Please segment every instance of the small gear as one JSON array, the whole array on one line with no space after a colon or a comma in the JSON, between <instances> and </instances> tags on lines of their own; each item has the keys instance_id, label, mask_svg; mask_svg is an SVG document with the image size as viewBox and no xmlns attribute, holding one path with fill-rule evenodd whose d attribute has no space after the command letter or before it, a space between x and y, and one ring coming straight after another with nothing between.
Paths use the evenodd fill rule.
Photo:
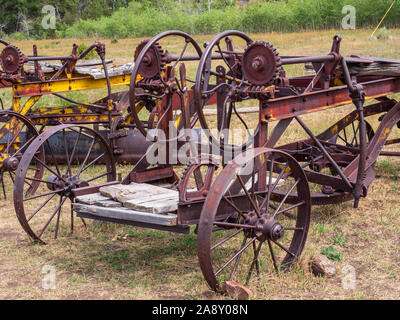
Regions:
<instances>
[{"instance_id":1,"label":"small gear","mask_svg":"<svg viewBox=\"0 0 400 320\"><path fill-rule=\"evenodd\" d=\"M1 66L4 72L8 74L13 74L17 73L21 71L26 60L26 58L22 52L17 47L12 45L7 45L2 51L0 56L0 60Z\"/></svg>"},{"instance_id":2,"label":"small gear","mask_svg":"<svg viewBox=\"0 0 400 320\"><path fill-rule=\"evenodd\" d=\"M166 65L167 61L167 52L163 50L161 46L157 43L156 43L150 47L147 52L139 67L138 71L141 76L145 78L152 78L161 72L162 68ZM136 48L134 56L135 63L140 53L145 46L149 40L145 39L147 40L142 40Z\"/></svg>"},{"instance_id":3,"label":"small gear","mask_svg":"<svg viewBox=\"0 0 400 320\"><path fill-rule=\"evenodd\" d=\"M246 49L243 56L242 65L243 73L246 80L252 84L258 86L263 85L267 85L273 82L278 72L281 65L281 60L277 51L269 42L257 41L250 44Z\"/></svg>"}]
</instances>

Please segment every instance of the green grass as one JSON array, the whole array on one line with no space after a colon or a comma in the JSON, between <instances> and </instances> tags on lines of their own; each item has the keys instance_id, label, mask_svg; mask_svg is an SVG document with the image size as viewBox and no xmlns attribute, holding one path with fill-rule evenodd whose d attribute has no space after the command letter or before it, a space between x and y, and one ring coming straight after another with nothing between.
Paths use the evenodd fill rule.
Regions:
<instances>
[{"instance_id":1,"label":"green grass","mask_svg":"<svg viewBox=\"0 0 400 320\"><path fill-rule=\"evenodd\" d=\"M321 250L321 254L325 255L326 256L331 260L336 261L341 261L343 258L342 253L337 250L333 245L329 245L331 246L326 247Z\"/></svg>"}]
</instances>

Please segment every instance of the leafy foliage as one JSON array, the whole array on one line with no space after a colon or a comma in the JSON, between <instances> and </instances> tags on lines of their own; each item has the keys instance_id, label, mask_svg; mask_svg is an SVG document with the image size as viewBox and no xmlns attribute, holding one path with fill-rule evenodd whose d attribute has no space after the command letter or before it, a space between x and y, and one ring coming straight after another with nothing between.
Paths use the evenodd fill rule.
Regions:
<instances>
[{"instance_id":1,"label":"leafy foliage","mask_svg":"<svg viewBox=\"0 0 400 320\"><path fill-rule=\"evenodd\" d=\"M345 14L341 12L345 5L350 5L356 8L356 27L375 27L383 16L390 5L392 0L280 0L273 1L265 0L254 1L244 0L239 1L233 0L53 0L52 4L56 10L57 23L56 30L44 30L41 25L42 15L41 10L42 6L48 4L48 0L3 0L0 9L0 33L12 34L19 31L18 36L43 38L56 37L109 37L113 39L131 37L152 36L159 32L171 29L179 29L192 34L200 33L204 34L220 32L229 29L239 29L245 32L267 32L271 31L288 32L306 30L316 30L332 28L341 28L341 23ZM383 24L387 28L400 26L400 3L396 2Z\"/></svg>"}]
</instances>

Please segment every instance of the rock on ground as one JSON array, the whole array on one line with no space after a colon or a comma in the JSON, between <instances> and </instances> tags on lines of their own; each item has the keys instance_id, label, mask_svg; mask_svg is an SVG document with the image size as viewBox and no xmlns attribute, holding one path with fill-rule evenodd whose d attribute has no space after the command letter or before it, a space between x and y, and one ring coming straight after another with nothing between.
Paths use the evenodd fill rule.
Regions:
<instances>
[{"instance_id":1,"label":"rock on ground","mask_svg":"<svg viewBox=\"0 0 400 320\"><path fill-rule=\"evenodd\" d=\"M233 298L240 300L248 300L252 295L252 291L244 286L234 281L230 280L231 281L227 281L222 284L222 288L223 292L227 294Z\"/></svg>"},{"instance_id":2,"label":"rock on ground","mask_svg":"<svg viewBox=\"0 0 400 320\"><path fill-rule=\"evenodd\" d=\"M331 277L335 275L336 273L336 269L332 261L324 255L320 254L318 254L314 256L310 262L310 267L313 274L317 276L324 276Z\"/></svg>"}]
</instances>

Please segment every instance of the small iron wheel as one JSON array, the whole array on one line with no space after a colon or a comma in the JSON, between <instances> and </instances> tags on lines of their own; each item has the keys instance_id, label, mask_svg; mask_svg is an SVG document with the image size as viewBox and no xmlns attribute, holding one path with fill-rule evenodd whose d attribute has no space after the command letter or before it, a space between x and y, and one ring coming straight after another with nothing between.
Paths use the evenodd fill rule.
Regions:
<instances>
[{"instance_id":1,"label":"small iron wheel","mask_svg":"<svg viewBox=\"0 0 400 320\"><path fill-rule=\"evenodd\" d=\"M328 141L337 144L347 146L345 147L359 148L360 138L360 121L356 120L350 123ZM365 120L367 139L366 138L367 144L371 141L375 133L371 125Z\"/></svg>"},{"instance_id":2,"label":"small iron wheel","mask_svg":"<svg viewBox=\"0 0 400 320\"><path fill-rule=\"evenodd\" d=\"M15 172L18 166L22 156L30 144L39 134L29 119L19 114L12 111L5 110L0 112L0 184L2 189L2 193L5 199L7 187L13 185L15 178ZM30 189L26 191L31 194L34 193L38 186L36 181L26 182ZM36 166L35 179L40 179L42 174L41 166ZM44 157L44 153L43 149L38 149L39 154L38 157L42 158Z\"/></svg>"},{"instance_id":3,"label":"small iron wheel","mask_svg":"<svg viewBox=\"0 0 400 320\"><path fill-rule=\"evenodd\" d=\"M14 191L14 206L19 221L22 227L33 240L43 242L47 235L52 231L56 239L62 226L63 228L62 214L68 202L73 202L74 198L73 189L115 180L116 176L115 164L112 151L104 138L94 130L84 126L64 124L53 127L40 134L29 146L21 159L16 172ZM35 195L29 193L29 185L34 180L38 185ZM37 166L43 171L40 179L35 178ZM38 156L43 148L46 154L45 159ZM72 233L73 227L73 216L71 208L71 220L70 225Z\"/></svg>"},{"instance_id":4,"label":"small iron wheel","mask_svg":"<svg viewBox=\"0 0 400 320\"><path fill-rule=\"evenodd\" d=\"M212 290L219 291L221 282L234 279L239 282L248 282L254 272L259 274L270 269L277 271L289 270L301 253L305 244L309 226L311 205L309 185L302 169L295 159L285 152L267 148L258 148L249 150L238 156L222 170L212 185L204 204L201 214L198 230L198 256L201 269L205 279Z\"/></svg>"}]
</instances>

